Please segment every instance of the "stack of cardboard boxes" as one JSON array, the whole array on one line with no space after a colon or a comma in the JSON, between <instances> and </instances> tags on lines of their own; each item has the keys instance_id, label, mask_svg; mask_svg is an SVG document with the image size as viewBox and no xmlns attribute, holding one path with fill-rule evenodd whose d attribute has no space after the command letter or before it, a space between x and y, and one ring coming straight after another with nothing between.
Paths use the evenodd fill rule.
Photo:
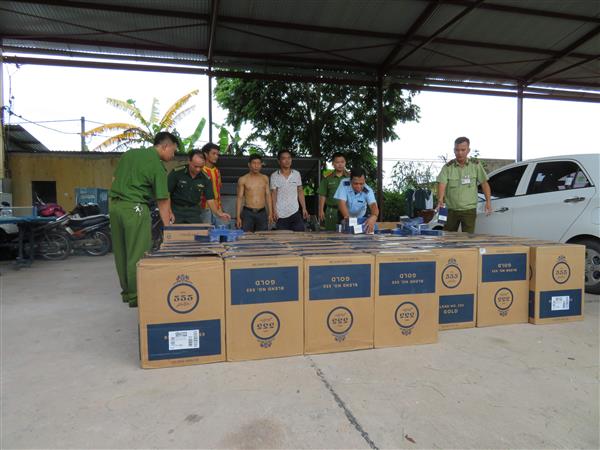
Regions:
<instances>
[{"instance_id":1,"label":"stack of cardboard boxes","mask_svg":"<svg viewBox=\"0 0 600 450\"><path fill-rule=\"evenodd\" d=\"M372 255L347 253L330 253L323 255L308 255L304 257L304 319L304 350L305 354L324 353L373 348L374 278L374 259Z\"/></svg>"},{"instance_id":2,"label":"stack of cardboard boxes","mask_svg":"<svg viewBox=\"0 0 600 450\"><path fill-rule=\"evenodd\" d=\"M349 235L334 233L258 233L246 235L236 242L200 242L197 237L209 234L205 226L174 226L166 230L164 242L160 249L141 260L138 266L140 355L142 367L148 368L255 359L432 343L438 341L438 330L513 324L530 322L537 324L578 320L583 319L584 247L514 238L446 233L442 236Z\"/></svg>"},{"instance_id":3,"label":"stack of cardboard boxes","mask_svg":"<svg viewBox=\"0 0 600 450\"><path fill-rule=\"evenodd\" d=\"M584 290L583 292L585 247L577 245L535 244L530 246L531 270L531 276L529 288L529 323L540 324L583 320Z\"/></svg>"}]
</instances>

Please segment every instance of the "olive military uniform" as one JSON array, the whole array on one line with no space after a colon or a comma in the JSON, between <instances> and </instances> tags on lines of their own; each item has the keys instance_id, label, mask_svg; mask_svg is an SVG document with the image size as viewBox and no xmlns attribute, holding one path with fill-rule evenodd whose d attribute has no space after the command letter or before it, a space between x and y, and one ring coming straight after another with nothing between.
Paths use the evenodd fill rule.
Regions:
<instances>
[{"instance_id":1,"label":"olive military uniform","mask_svg":"<svg viewBox=\"0 0 600 450\"><path fill-rule=\"evenodd\" d=\"M460 225L463 232L473 233L475 229L476 214L476 210L478 198L477 193L477 186L488 179L487 175L481 163L475 159L469 157L462 168L454 159L444 165L440 173L437 178L437 182L446 184L445 197L445 202L448 209L448 218L444 229L448 231L457 231Z\"/></svg>"},{"instance_id":2,"label":"olive military uniform","mask_svg":"<svg viewBox=\"0 0 600 450\"><path fill-rule=\"evenodd\" d=\"M326 206L325 213L325 230L335 231L341 219L338 210L338 203L334 196L341 181L345 178L349 177L349 173L347 172L340 176L336 175L335 170L322 179L318 191L319 196L326 197L325 206Z\"/></svg>"},{"instance_id":3,"label":"olive military uniform","mask_svg":"<svg viewBox=\"0 0 600 450\"><path fill-rule=\"evenodd\" d=\"M168 188L171 200L171 207L175 216L176 223L202 223L202 216L203 210L201 206L202 194L208 200L214 199L213 191L210 179L201 171L194 179L190 176L188 165L174 168L168 177Z\"/></svg>"},{"instance_id":4,"label":"olive military uniform","mask_svg":"<svg viewBox=\"0 0 600 450\"><path fill-rule=\"evenodd\" d=\"M151 247L151 218L148 204L155 199L159 200L168 199L169 195L167 188L167 175L166 170L155 148L146 149L133 149L126 152L122 155L118 163L109 195L110 201L110 217L113 252L122 292L122 299L133 307L137 306L136 264Z\"/></svg>"}]
</instances>

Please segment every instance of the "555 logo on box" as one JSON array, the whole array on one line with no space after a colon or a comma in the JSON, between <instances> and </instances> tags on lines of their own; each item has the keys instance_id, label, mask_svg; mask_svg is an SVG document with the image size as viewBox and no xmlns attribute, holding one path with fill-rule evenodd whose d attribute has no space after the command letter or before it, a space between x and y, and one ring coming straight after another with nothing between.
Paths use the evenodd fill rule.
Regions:
<instances>
[{"instance_id":1,"label":"555 logo on box","mask_svg":"<svg viewBox=\"0 0 600 450\"><path fill-rule=\"evenodd\" d=\"M559 284L565 284L569 279L571 274L571 270L568 264L565 256L562 255L557 258L557 262L554 266L552 270L552 277L555 282Z\"/></svg>"},{"instance_id":2,"label":"555 logo on box","mask_svg":"<svg viewBox=\"0 0 600 450\"><path fill-rule=\"evenodd\" d=\"M511 289L504 287L497 290L494 296L494 303L498 310L499 314L503 317L507 315L514 301L514 295Z\"/></svg>"},{"instance_id":3,"label":"555 logo on box","mask_svg":"<svg viewBox=\"0 0 600 450\"><path fill-rule=\"evenodd\" d=\"M251 332L257 340L262 348L270 348L280 329L280 321L278 316L274 313L270 311L264 311L255 315L251 323Z\"/></svg>"},{"instance_id":4,"label":"555 logo on box","mask_svg":"<svg viewBox=\"0 0 600 450\"><path fill-rule=\"evenodd\" d=\"M171 310L179 314L185 314L189 313L195 309L199 302L199 292L191 281L188 275L181 274L176 277L176 281L167 294L167 302Z\"/></svg>"},{"instance_id":5,"label":"555 logo on box","mask_svg":"<svg viewBox=\"0 0 600 450\"><path fill-rule=\"evenodd\" d=\"M453 289L459 286L462 280L462 272L460 268L457 263L456 259L450 258L446 266L443 270L441 276L441 280L444 286L449 289Z\"/></svg>"},{"instance_id":6,"label":"555 logo on box","mask_svg":"<svg viewBox=\"0 0 600 450\"><path fill-rule=\"evenodd\" d=\"M351 329L353 325L354 319L353 315L350 309L342 306L334 308L330 311L327 317L327 326L334 337L335 341L340 342L344 341L348 333Z\"/></svg>"},{"instance_id":7,"label":"555 logo on box","mask_svg":"<svg viewBox=\"0 0 600 450\"><path fill-rule=\"evenodd\" d=\"M406 336L410 335L412 332L419 319L419 310L416 304L412 302L407 301L402 303L396 308L395 313L395 320L397 324L401 329L402 334Z\"/></svg>"}]
</instances>

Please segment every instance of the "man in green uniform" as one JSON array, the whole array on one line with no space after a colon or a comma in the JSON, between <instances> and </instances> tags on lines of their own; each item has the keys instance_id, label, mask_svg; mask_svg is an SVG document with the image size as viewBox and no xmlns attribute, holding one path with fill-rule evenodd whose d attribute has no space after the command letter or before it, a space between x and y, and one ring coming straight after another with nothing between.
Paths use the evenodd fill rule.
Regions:
<instances>
[{"instance_id":1,"label":"man in green uniform","mask_svg":"<svg viewBox=\"0 0 600 450\"><path fill-rule=\"evenodd\" d=\"M465 137L460 137L455 140L454 147L455 159L445 164L437 178L438 186L438 209L446 203L448 210L448 215L444 231L457 231L460 225L462 232L474 233L477 211L476 211L478 199L477 192L477 187L480 183L485 197L485 214L491 214L491 193L487 175L479 160L467 158L470 151L470 140Z\"/></svg>"},{"instance_id":2,"label":"man in green uniform","mask_svg":"<svg viewBox=\"0 0 600 450\"><path fill-rule=\"evenodd\" d=\"M321 181L318 192L319 196L319 220L325 223L325 229L331 231L335 231L340 220L338 209L338 201L333 197L342 179L350 177L346 169L346 157L341 153L337 152L333 154L332 163L334 167L334 171L324 177Z\"/></svg>"},{"instance_id":3,"label":"man in green uniform","mask_svg":"<svg viewBox=\"0 0 600 450\"><path fill-rule=\"evenodd\" d=\"M171 211L167 186L167 172L162 162L173 160L178 144L178 138L169 132L159 132L154 139L154 148L129 150L121 156L114 174L112 186L109 194L110 204L110 216L113 250L117 272L122 290L121 294L123 301L129 303L129 307L137 307L136 264L151 247L151 215L148 203L156 199L163 224L169 224L174 220Z\"/></svg>"},{"instance_id":4,"label":"man in green uniform","mask_svg":"<svg viewBox=\"0 0 600 450\"><path fill-rule=\"evenodd\" d=\"M187 165L175 168L168 176L168 190L170 194L171 203L171 207L177 223L202 223L202 216L203 210L201 206L202 193L207 201L207 205L214 215L227 222L230 220L230 216L219 209L216 205L214 199L214 195L210 179L204 174L203 169L205 162L204 154L199 150L194 150L189 155L189 162Z\"/></svg>"}]
</instances>

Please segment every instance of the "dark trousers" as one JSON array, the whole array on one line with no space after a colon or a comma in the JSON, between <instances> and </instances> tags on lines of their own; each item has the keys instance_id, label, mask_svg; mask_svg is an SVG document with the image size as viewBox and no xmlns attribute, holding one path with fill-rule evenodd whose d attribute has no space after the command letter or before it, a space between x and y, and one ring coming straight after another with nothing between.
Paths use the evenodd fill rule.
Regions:
<instances>
[{"instance_id":1,"label":"dark trousers","mask_svg":"<svg viewBox=\"0 0 600 450\"><path fill-rule=\"evenodd\" d=\"M475 229L476 215L476 209L471 209L469 210L448 210L448 215L446 224L444 228L445 231L458 231L460 225L462 232L470 233L474 233Z\"/></svg>"},{"instance_id":2,"label":"dark trousers","mask_svg":"<svg viewBox=\"0 0 600 450\"><path fill-rule=\"evenodd\" d=\"M297 232L301 232L305 231L305 226L303 218L299 210L297 212L290 216L286 218L279 218L276 223L277 230L289 230Z\"/></svg>"},{"instance_id":3,"label":"dark trousers","mask_svg":"<svg viewBox=\"0 0 600 450\"><path fill-rule=\"evenodd\" d=\"M243 231L245 232L268 231L268 217L267 212L265 208L259 210L255 210L245 207L244 206L241 213L242 227Z\"/></svg>"},{"instance_id":4,"label":"dark trousers","mask_svg":"<svg viewBox=\"0 0 600 450\"><path fill-rule=\"evenodd\" d=\"M175 224L193 224L202 223L202 209L198 206L184 206L176 205L172 202L172 209L175 216Z\"/></svg>"}]
</instances>

